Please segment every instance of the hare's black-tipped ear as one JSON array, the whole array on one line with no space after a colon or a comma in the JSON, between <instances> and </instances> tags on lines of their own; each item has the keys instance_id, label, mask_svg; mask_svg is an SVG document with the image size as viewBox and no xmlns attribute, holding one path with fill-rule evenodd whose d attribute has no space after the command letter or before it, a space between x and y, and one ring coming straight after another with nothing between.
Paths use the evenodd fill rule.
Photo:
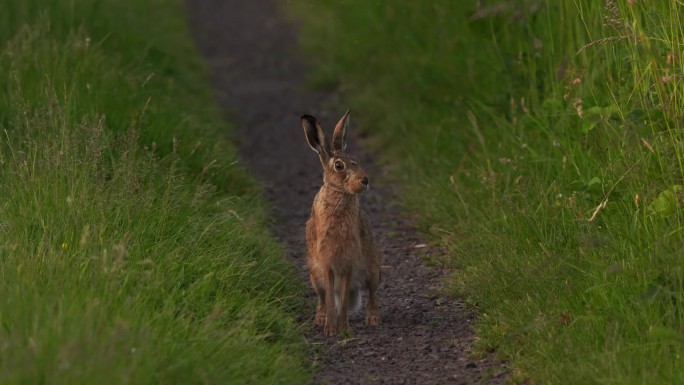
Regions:
<instances>
[{"instance_id":1,"label":"hare's black-tipped ear","mask_svg":"<svg viewBox=\"0 0 684 385\"><path fill-rule=\"evenodd\" d=\"M325 164L330 157L330 151L323 128L321 126L316 118L310 115L303 115L301 118L301 123L308 143L313 150L318 153L323 164Z\"/></svg>"},{"instance_id":2,"label":"hare's black-tipped ear","mask_svg":"<svg viewBox=\"0 0 684 385\"><path fill-rule=\"evenodd\" d=\"M341 151L345 150L346 146L346 140L349 123L349 115L350 111L348 109L337 124L334 130L333 137L333 147L334 151Z\"/></svg>"}]
</instances>

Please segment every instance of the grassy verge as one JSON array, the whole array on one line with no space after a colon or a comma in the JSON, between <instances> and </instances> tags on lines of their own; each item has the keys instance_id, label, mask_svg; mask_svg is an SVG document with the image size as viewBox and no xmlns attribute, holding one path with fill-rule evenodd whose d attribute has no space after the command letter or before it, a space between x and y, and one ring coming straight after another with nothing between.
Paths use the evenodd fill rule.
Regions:
<instances>
[{"instance_id":1,"label":"grassy verge","mask_svg":"<svg viewBox=\"0 0 684 385\"><path fill-rule=\"evenodd\" d=\"M300 336L292 315L300 305L300 286L277 245L265 230L263 212L255 184L235 162L236 154L225 135L226 128L212 102L182 14L181 4L174 0L122 1L118 0L51 2L31 0L4 4L0 17L0 208L0 383L107 384L111 383L189 384L198 383L301 383L306 380Z\"/></svg>"},{"instance_id":2,"label":"grassy verge","mask_svg":"<svg viewBox=\"0 0 684 385\"><path fill-rule=\"evenodd\" d=\"M495 350L514 364L513 381L540 383L658 384L684 382L684 236L683 181L684 43L681 2L623 1L536 1L466 2L444 1L422 2L312 1L298 0L290 8L302 22L304 46L317 60L312 81L315 86L337 88L367 131L376 133L385 159L405 185L405 205L420 216L423 227L450 249L452 257L446 263L458 268L448 286L453 293L466 296L482 313L477 329L482 350Z\"/></svg>"}]
</instances>

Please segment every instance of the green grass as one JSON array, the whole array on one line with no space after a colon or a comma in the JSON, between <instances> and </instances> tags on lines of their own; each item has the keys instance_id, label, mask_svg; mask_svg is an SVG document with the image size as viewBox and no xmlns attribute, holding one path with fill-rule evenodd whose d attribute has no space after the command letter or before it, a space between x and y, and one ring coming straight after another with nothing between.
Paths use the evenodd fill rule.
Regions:
<instances>
[{"instance_id":1,"label":"green grass","mask_svg":"<svg viewBox=\"0 0 684 385\"><path fill-rule=\"evenodd\" d=\"M256 184L236 162L236 153L212 99L183 17L181 3L174 0L118 0L51 2L31 0L4 4L0 13L0 255L0 382L4 384L118 384L123 383L148 384L302 383L308 378L301 335L293 316L301 306L301 286L290 265L282 259L282 251L265 229L265 215Z\"/></svg>"},{"instance_id":2,"label":"green grass","mask_svg":"<svg viewBox=\"0 0 684 385\"><path fill-rule=\"evenodd\" d=\"M513 382L600 384L684 383L684 189L684 119L684 30L681 17L684 5L677 1L484 1L478 10L475 1L390 2L297 0L288 9L301 23L304 49L314 62L311 86L338 89L363 128L375 135L377 151L403 185L405 207L419 216L422 228L448 247L451 256L443 262L457 269L449 281L450 292L464 297L480 311L478 346L484 351L494 351L511 362Z\"/></svg>"}]
</instances>

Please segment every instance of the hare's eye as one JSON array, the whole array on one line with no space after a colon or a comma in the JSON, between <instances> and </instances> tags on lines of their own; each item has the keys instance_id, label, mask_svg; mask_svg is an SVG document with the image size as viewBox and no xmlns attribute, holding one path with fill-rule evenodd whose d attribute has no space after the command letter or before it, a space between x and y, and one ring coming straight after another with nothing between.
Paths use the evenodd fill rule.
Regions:
<instances>
[{"instance_id":1,"label":"hare's eye","mask_svg":"<svg viewBox=\"0 0 684 385\"><path fill-rule=\"evenodd\" d=\"M336 171L343 171L345 167L345 166L344 162L338 160L337 162L336 160L334 166Z\"/></svg>"}]
</instances>

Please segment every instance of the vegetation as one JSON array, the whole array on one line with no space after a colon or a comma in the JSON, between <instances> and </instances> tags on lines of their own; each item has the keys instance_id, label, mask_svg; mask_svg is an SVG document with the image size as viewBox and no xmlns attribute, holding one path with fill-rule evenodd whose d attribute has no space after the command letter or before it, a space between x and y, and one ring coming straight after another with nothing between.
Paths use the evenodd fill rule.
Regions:
<instances>
[{"instance_id":1,"label":"vegetation","mask_svg":"<svg viewBox=\"0 0 684 385\"><path fill-rule=\"evenodd\" d=\"M301 288L278 246L265 230L263 210L255 184L235 162L236 154L224 133L226 128L213 104L177 0L150 0L52 1L29 0L3 3L0 20L0 198L0 383L82 384L301 383L308 379L303 363L301 337L292 316L300 305Z\"/></svg>"},{"instance_id":2,"label":"vegetation","mask_svg":"<svg viewBox=\"0 0 684 385\"><path fill-rule=\"evenodd\" d=\"M457 269L448 285L451 293L465 296L480 311L479 346L512 361L514 382L600 384L684 383L684 179L684 38L682 1L607 0L603 2L546 0L391 2L297 0L289 8L302 24L303 44L315 61L312 85L337 88L367 131L374 134L385 160L405 187L405 206L421 218L423 228L449 248L451 257L446 263Z\"/></svg>"}]
</instances>

